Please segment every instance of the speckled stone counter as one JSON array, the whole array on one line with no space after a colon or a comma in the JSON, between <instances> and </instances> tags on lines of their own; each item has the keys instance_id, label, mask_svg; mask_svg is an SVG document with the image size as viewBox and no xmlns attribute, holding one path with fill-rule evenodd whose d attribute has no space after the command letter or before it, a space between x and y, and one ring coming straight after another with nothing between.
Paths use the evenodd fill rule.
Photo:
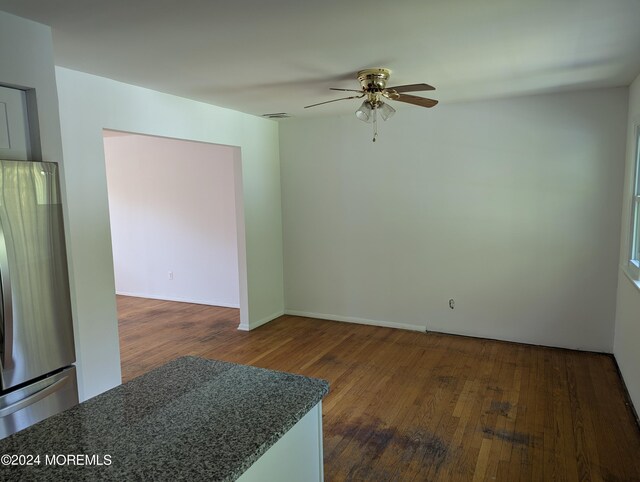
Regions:
<instances>
[{"instance_id":1,"label":"speckled stone counter","mask_svg":"<svg viewBox=\"0 0 640 482\"><path fill-rule=\"evenodd\" d=\"M0 441L0 454L40 455L40 463L29 466L8 466L0 465L0 480L113 480L122 481L145 480L235 480L328 393L328 383L323 380L224 362L185 356L5 439ZM81 459L86 465L71 464L55 465L45 463L47 455L82 455Z\"/></svg>"}]
</instances>

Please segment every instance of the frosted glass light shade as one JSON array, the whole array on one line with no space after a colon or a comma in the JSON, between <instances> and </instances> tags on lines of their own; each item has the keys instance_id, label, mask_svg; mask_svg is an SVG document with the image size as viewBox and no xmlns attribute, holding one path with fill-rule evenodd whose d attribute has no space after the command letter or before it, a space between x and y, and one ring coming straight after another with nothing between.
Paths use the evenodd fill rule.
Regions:
<instances>
[{"instance_id":1,"label":"frosted glass light shade","mask_svg":"<svg viewBox=\"0 0 640 482\"><path fill-rule=\"evenodd\" d=\"M372 115L372 109L371 105L368 101L364 101L358 109L355 114L358 119L364 122L371 122Z\"/></svg>"},{"instance_id":2,"label":"frosted glass light shade","mask_svg":"<svg viewBox=\"0 0 640 482\"><path fill-rule=\"evenodd\" d=\"M396 111L392 107L385 103L381 102L378 108L378 109L383 120L386 121L386 120L394 115Z\"/></svg>"}]
</instances>

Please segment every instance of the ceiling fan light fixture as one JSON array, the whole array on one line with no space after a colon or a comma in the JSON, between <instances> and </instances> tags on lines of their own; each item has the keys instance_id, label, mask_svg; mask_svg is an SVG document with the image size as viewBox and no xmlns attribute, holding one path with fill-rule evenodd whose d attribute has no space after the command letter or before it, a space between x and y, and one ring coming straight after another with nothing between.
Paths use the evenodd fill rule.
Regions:
<instances>
[{"instance_id":1,"label":"ceiling fan light fixture","mask_svg":"<svg viewBox=\"0 0 640 482\"><path fill-rule=\"evenodd\" d=\"M364 122L370 123L372 120L372 107L369 101L365 100L355 113L358 119Z\"/></svg>"},{"instance_id":2,"label":"ceiling fan light fixture","mask_svg":"<svg viewBox=\"0 0 640 482\"><path fill-rule=\"evenodd\" d=\"M380 112L380 115L384 121L385 121L391 117L395 114L396 110L389 105L383 102L380 102L377 108Z\"/></svg>"}]
</instances>

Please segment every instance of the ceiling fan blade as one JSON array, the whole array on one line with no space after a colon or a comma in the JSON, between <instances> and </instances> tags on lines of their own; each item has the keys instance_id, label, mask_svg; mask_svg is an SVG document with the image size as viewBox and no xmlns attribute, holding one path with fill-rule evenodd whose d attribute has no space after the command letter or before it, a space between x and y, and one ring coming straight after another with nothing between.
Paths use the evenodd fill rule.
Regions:
<instances>
[{"instance_id":1,"label":"ceiling fan blade","mask_svg":"<svg viewBox=\"0 0 640 482\"><path fill-rule=\"evenodd\" d=\"M338 91L355 92L362 93L362 90L349 89L337 88L330 88L330 90Z\"/></svg>"},{"instance_id":2,"label":"ceiling fan blade","mask_svg":"<svg viewBox=\"0 0 640 482\"><path fill-rule=\"evenodd\" d=\"M386 90L392 90L398 93L409 92L422 91L435 90L435 87L425 83L419 83L421 84L400 85L402 86L387 87Z\"/></svg>"},{"instance_id":3,"label":"ceiling fan blade","mask_svg":"<svg viewBox=\"0 0 640 482\"><path fill-rule=\"evenodd\" d=\"M310 105L304 107L304 108L308 108L317 106L321 105L338 101L351 99L360 98L364 97L364 94L363 94L356 96L352 96L343 98L335 99Z\"/></svg>"},{"instance_id":4,"label":"ceiling fan blade","mask_svg":"<svg viewBox=\"0 0 640 482\"><path fill-rule=\"evenodd\" d=\"M392 99L398 101L412 104L424 107L431 107L435 106L438 102L437 100L410 95L404 94L398 94L397 96L389 97Z\"/></svg>"}]
</instances>

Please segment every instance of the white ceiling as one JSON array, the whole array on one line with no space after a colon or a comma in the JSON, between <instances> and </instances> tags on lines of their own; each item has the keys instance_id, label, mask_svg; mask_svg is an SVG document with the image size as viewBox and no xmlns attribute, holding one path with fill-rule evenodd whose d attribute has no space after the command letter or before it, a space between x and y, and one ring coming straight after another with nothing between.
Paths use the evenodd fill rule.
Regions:
<instances>
[{"instance_id":1,"label":"white ceiling","mask_svg":"<svg viewBox=\"0 0 640 482\"><path fill-rule=\"evenodd\" d=\"M253 114L286 112L297 117L354 111L359 106L357 99L304 110L305 105L341 97L341 93L328 91L329 87L358 88L355 71L370 67L392 68L391 85L426 82L438 88L427 96L446 102L595 87L628 85L640 72L640 0L404 0L388 1L368 0L232 0L0 0L1 10L53 26L55 60L58 65Z\"/></svg>"}]
</instances>

